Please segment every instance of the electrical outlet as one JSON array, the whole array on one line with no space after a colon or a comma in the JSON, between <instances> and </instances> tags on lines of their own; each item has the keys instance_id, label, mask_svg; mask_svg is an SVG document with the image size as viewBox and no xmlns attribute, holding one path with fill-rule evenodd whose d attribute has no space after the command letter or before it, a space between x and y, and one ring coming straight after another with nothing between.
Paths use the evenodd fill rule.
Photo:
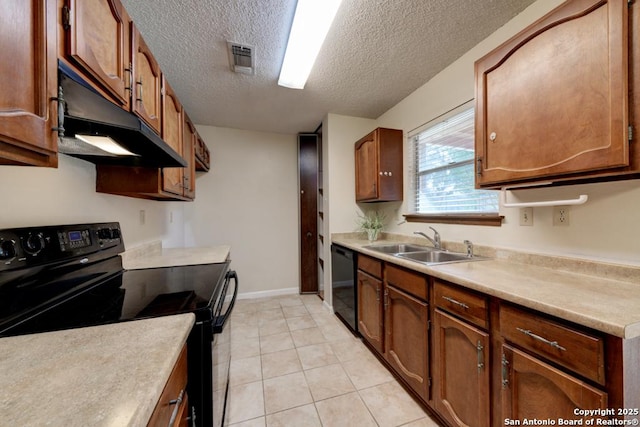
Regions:
<instances>
[{"instance_id":1,"label":"electrical outlet","mask_svg":"<svg viewBox=\"0 0 640 427\"><path fill-rule=\"evenodd\" d=\"M526 207L524 208L520 208L520 218L519 222L520 226L532 226L533 224L533 208L531 207Z\"/></svg>"},{"instance_id":2,"label":"electrical outlet","mask_svg":"<svg viewBox=\"0 0 640 427\"><path fill-rule=\"evenodd\" d=\"M553 209L553 226L569 226L570 220L570 206L555 206Z\"/></svg>"}]
</instances>

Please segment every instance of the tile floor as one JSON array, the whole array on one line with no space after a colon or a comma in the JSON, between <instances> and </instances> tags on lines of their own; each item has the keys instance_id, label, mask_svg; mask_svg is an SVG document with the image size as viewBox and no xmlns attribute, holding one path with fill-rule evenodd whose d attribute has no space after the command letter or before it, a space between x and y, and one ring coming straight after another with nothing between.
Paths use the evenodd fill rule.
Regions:
<instances>
[{"instance_id":1,"label":"tile floor","mask_svg":"<svg viewBox=\"0 0 640 427\"><path fill-rule=\"evenodd\" d=\"M407 393L359 340L355 338L337 318L324 307L317 295L287 295L273 298L238 300L232 315L232 330L229 423L234 427L322 426L327 427L357 426L406 427L432 427L437 425Z\"/></svg>"}]
</instances>

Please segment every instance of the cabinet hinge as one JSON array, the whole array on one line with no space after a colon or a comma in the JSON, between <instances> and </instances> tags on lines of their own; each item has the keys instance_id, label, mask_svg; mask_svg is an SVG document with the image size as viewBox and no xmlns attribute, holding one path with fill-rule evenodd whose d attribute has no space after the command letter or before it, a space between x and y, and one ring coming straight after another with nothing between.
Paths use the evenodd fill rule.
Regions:
<instances>
[{"instance_id":1,"label":"cabinet hinge","mask_svg":"<svg viewBox=\"0 0 640 427\"><path fill-rule=\"evenodd\" d=\"M629 125L628 130L628 139L630 143L633 139L633 126Z\"/></svg>"},{"instance_id":2,"label":"cabinet hinge","mask_svg":"<svg viewBox=\"0 0 640 427\"><path fill-rule=\"evenodd\" d=\"M429 331L431 327L431 321L429 320L427 320L427 331Z\"/></svg>"},{"instance_id":3,"label":"cabinet hinge","mask_svg":"<svg viewBox=\"0 0 640 427\"><path fill-rule=\"evenodd\" d=\"M476 162L476 172L477 176L482 176L482 159L481 157L477 157Z\"/></svg>"},{"instance_id":4,"label":"cabinet hinge","mask_svg":"<svg viewBox=\"0 0 640 427\"><path fill-rule=\"evenodd\" d=\"M69 6L65 5L62 8L62 17L61 15L62 21L62 25L64 30L69 30L70 28L70 10Z\"/></svg>"},{"instance_id":5,"label":"cabinet hinge","mask_svg":"<svg viewBox=\"0 0 640 427\"><path fill-rule=\"evenodd\" d=\"M431 377L428 377L427 380L427 386L430 387L431 387L432 383L432 381Z\"/></svg>"}]
</instances>

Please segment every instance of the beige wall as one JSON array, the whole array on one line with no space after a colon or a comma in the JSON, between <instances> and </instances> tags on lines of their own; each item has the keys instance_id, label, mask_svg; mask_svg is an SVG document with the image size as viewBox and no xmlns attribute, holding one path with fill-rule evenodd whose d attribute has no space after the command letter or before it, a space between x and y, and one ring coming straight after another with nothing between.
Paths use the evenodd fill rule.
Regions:
<instances>
[{"instance_id":1,"label":"beige wall","mask_svg":"<svg viewBox=\"0 0 640 427\"><path fill-rule=\"evenodd\" d=\"M264 133L206 126L197 126L211 153L211 170L205 174L199 174L196 181L196 201L185 205L185 242L187 246L231 245L232 268L238 272L240 280L240 293L255 296L277 293L276 291L297 291L299 278L297 139L295 135Z\"/></svg>"},{"instance_id":2,"label":"beige wall","mask_svg":"<svg viewBox=\"0 0 640 427\"><path fill-rule=\"evenodd\" d=\"M117 221L121 223L126 248L130 248L149 241L162 240L166 246L183 246L182 203L174 202L159 202L105 194L95 193L96 177L95 166L91 163L61 154L59 158L59 165L58 169L15 166L0 166L0 228L28 226ZM145 224L140 224L140 210L145 210ZM172 215L174 222L169 222Z\"/></svg>"}]
</instances>

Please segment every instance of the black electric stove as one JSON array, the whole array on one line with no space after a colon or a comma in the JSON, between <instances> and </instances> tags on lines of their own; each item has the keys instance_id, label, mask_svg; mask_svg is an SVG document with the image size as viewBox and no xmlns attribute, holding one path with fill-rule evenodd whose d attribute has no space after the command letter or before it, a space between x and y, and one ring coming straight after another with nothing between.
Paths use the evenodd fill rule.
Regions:
<instances>
[{"instance_id":1,"label":"black electric stove","mask_svg":"<svg viewBox=\"0 0 640 427\"><path fill-rule=\"evenodd\" d=\"M0 337L82 327L190 312L196 315L196 323L188 339L188 361L189 367L188 394L191 407L190 424L200 426L222 425L224 421L228 380L230 329L227 322L237 295L237 274L229 269L230 260L220 263L124 271L119 253L125 251L119 223L101 223L19 228L0 230Z\"/></svg>"}]
</instances>

